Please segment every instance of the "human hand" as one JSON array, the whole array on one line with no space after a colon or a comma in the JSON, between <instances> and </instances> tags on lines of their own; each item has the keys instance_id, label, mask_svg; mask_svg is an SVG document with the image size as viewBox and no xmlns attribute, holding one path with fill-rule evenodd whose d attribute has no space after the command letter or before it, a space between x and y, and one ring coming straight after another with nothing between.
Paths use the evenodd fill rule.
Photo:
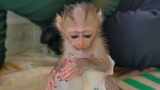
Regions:
<instances>
[{"instance_id":1,"label":"human hand","mask_svg":"<svg viewBox=\"0 0 160 90\"><path fill-rule=\"evenodd\" d=\"M68 58L70 59L67 59L67 62L65 66L63 67L65 68L60 69L60 72L58 73L60 73L58 77L60 80L61 81L67 81L71 80L74 76L78 76L82 75L83 71L83 67L84 63L82 60L77 60L72 58Z\"/></svg>"},{"instance_id":2,"label":"human hand","mask_svg":"<svg viewBox=\"0 0 160 90\"><path fill-rule=\"evenodd\" d=\"M45 88L45 90L52 90L52 85L55 89L57 87L55 82L54 79L58 71L55 69L53 69L48 79L48 82Z\"/></svg>"}]
</instances>

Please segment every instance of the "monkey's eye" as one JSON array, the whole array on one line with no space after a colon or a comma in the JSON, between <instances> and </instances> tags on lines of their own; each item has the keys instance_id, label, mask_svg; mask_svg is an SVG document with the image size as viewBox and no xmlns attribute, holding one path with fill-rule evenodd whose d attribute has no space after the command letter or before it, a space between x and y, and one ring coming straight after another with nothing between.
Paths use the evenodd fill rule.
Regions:
<instances>
[{"instance_id":1,"label":"monkey's eye","mask_svg":"<svg viewBox=\"0 0 160 90\"><path fill-rule=\"evenodd\" d=\"M92 36L90 35L84 35L85 38L90 38Z\"/></svg>"},{"instance_id":2,"label":"monkey's eye","mask_svg":"<svg viewBox=\"0 0 160 90\"><path fill-rule=\"evenodd\" d=\"M76 32L74 32L70 34L71 38L74 39L78 38L79 36L80 35Z\"/></svg>"},{"instance_id":3,"label":"monkey's eye","mask_svg":"<svg viewBox=\"0 0 160 90\"><path fill-rule=\"evenodd\" d=\"M87 32L86 34L85 32L83 36L86 38L89 38L93 35L91 33Z\"/></svg>"},{"instance_id":4,"label":"monkey's eye","mask_svg":"<svg viewBox=\"0 0 160 90\"><path fill-rule=\"evenodd\" d=\"M80 36L76 35L72 35L71 38L74 39L78 38Z\"/></svg>"}]
</instances>

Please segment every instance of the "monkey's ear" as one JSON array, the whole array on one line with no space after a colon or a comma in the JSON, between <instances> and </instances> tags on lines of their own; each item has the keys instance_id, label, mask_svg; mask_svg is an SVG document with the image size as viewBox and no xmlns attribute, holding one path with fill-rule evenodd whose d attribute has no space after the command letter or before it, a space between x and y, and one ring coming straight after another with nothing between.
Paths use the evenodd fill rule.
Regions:
<instances>
[{"instance_id":1,"label":"monkey's ear","mask_svg":"<svg viewBox=\"0 0 160 90\"><path fill-rule=\"evenodd\" d=\"M55 22L56 26L59 30L62 30L62 23L63 21L61 16L57 14Z\"/></svg>"},{"instance_id":2,"label":"monkey's ear","mask_svg":"<svg viewBox=\"0 0 160 90\"><path fill-rule=\"evenodd\" d=\"M100 9L97 14L98 18L98 19L101 23L103 19L102 13L102 10Z\"/></svg>"}]
</instances>

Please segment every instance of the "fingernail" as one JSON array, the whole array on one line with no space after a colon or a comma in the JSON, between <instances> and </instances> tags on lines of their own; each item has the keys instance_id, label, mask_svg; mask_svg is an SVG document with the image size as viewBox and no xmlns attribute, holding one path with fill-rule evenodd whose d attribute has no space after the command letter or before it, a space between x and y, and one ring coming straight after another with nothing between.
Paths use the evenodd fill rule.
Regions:
<instances>
[{"instance_id":1,"label":"fingernail","mask_svg":"<svg viewBox=\"0 0 160 90\"><path fill-rule=\"evenodd\" d=\"M60 76L59 76L56 78L60 78Z\"/></svg>"},{"instance_id":2,"label":"fingernail","mask_svg":"<svg viewBox=\"0 0 160 90\"><path fill-rule=\"evenodd\" d=\"M73 61L69 59L68 62L72 63L71 62Z\"/></svg>"},{"instance_id":3,"label":"fingernail","mask_svg":"<svg viewBox=\"0 0 160 90\"><path fill-rule=\"evenodd\" d=\"M59 73L63 72L61 71L63 70L59 70Z\"/></svg>"},{"instance_id":4,"label":"fingernail","mask_svg":"<svg viewBox=\"0 0 160 90\"><path fill-rule=\"evenodd\" d=\"M56 88L56 85L53 85L54 88Z\"/></svg>"},{"instance_id":5,"label":"fingernail","mask_svg":"<svg viewBox=\"0 0 160 90\"><path fill-rule=\"evenodd\" d=\"M56 73L58 71L54 70L53 69L53 73Z\"/></svg>"}]
</instances>

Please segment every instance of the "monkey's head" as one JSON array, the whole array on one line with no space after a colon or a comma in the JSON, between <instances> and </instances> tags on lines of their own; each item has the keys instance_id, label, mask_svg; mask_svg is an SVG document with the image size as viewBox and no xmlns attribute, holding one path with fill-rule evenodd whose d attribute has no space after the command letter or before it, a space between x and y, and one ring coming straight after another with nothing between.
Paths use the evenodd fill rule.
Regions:
<instances>
[{"instance_id":1,"label":"monkey's head","mask_svg":"<svg viewBox=\"0 0 160 90\"><path fill-rule=\"evenodd\" d=\"M102 14L100 9L99 11L91 4L85 3L81 3L79 4L73 4L65 7L64 11L61 15L57 15L56 20L56 25L60 32L64 40L68 40L72 45L74 47L77 49L85 49L91 46L95 38L100 36L101 25L102 19Z\"/></svg>"}]
</instances>

